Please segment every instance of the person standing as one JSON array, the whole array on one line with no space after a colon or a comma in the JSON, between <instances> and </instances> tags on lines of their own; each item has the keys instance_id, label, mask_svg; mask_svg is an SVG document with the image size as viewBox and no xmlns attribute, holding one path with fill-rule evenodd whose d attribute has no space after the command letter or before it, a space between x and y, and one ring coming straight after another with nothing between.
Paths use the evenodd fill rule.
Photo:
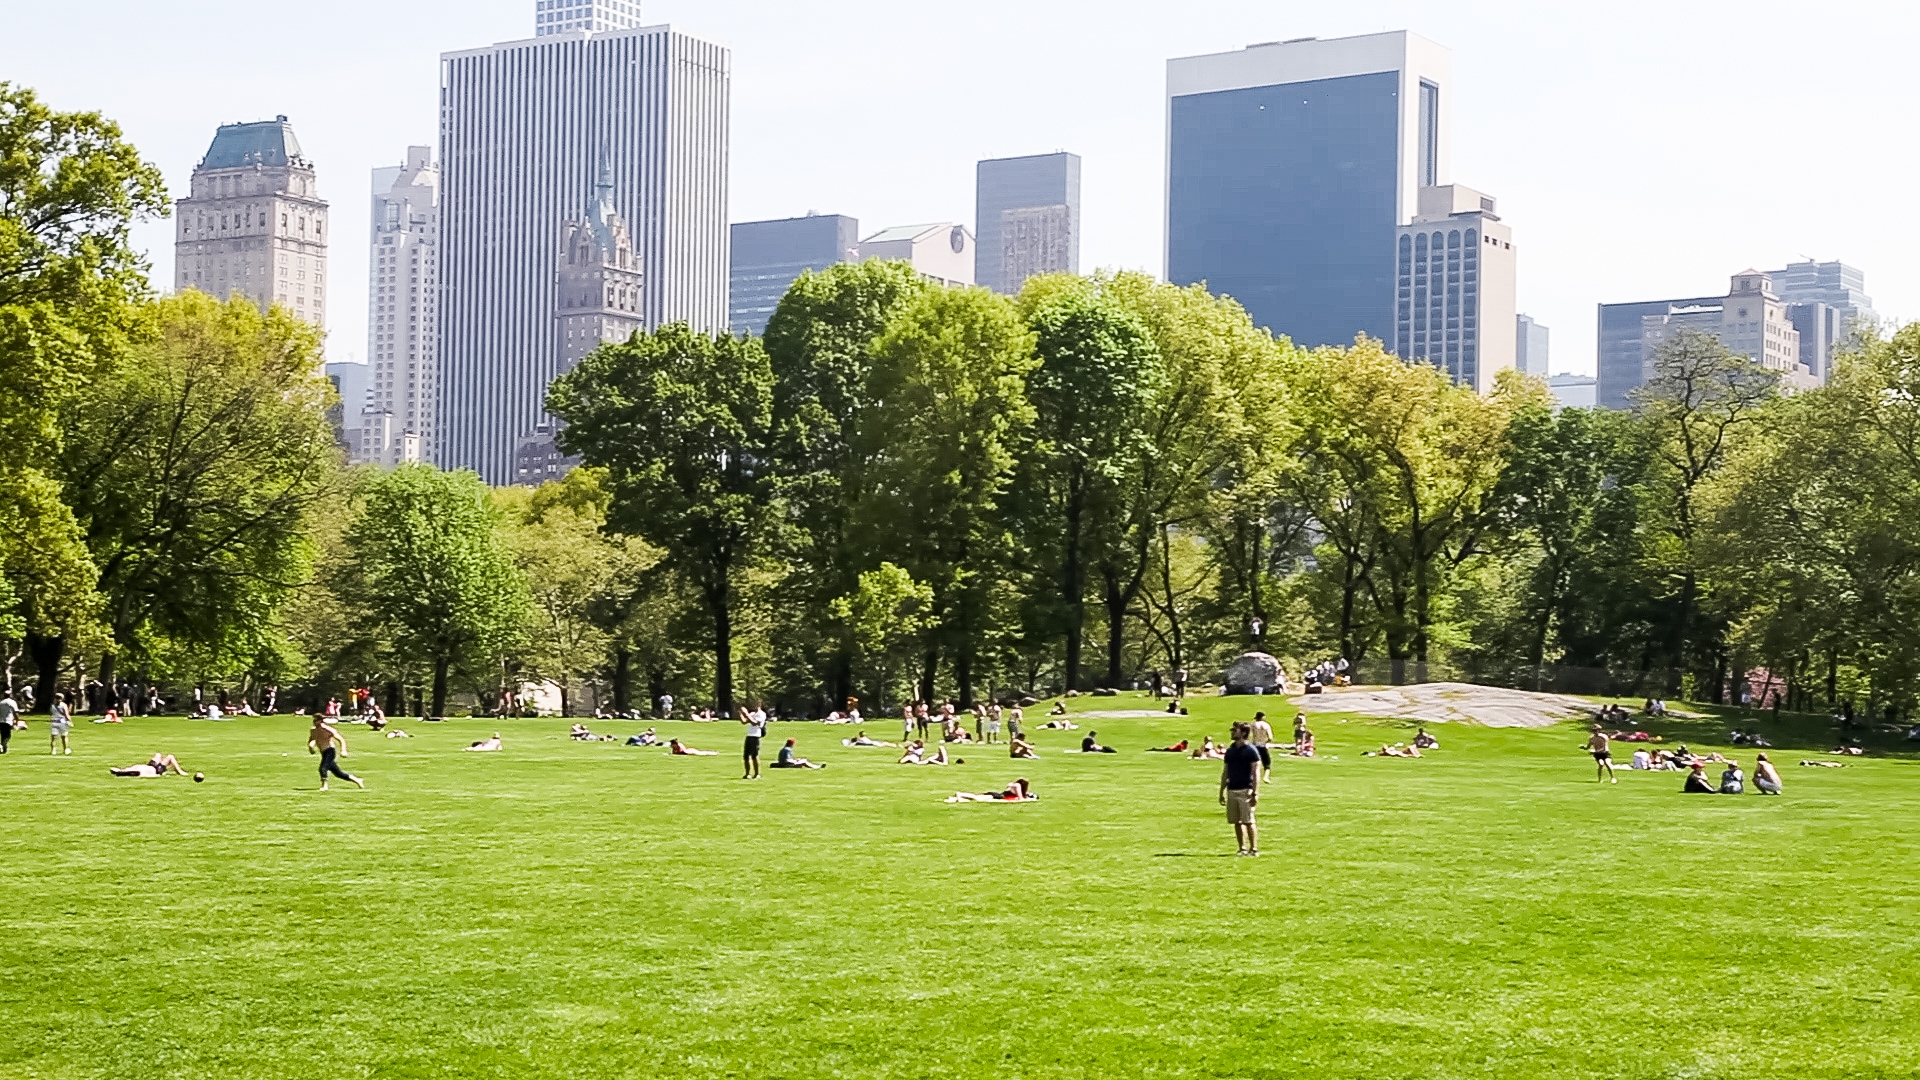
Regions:
<instances>
[{"instance_id":1,"label":"person standing","mask_svg":"<svg viewBox=\"0 0 1920 1080\"><path fill-rule=\"evenodd\" d=\"M902 742L908 742L913 741L915 722L913 706L909 704L903 705L902 718Z\"/></svg>"},{"instance_id":2,"label":"person standing","mask_svg":"<svg viewBox=\"0 0 1920 1080\"><path fill-rule=\"evenodd\" d=\"M1257 711L1250 730L1250 741L1260 756L1263 782L1271 782L1271 755L1270 746L1273 736L1273 731L1264 711Z\"/></svg>"},{"instance_id":3,"label":"person standing","mask_svg":"<svg viewBox=\"0 0 1920 1080\"><path fill-rule=\"evenodd\" d=\"M767 718L765 712L756 706L752 711L743 706L739 710L739 720L746 732L743 747L743 779L760 779L760 744L766 732Z\"/></svg>"},{"instance_id":4,"label":"person standing","mask_svg":"<svg viewBox=\"0 0 1920 1080\"><path fill-rule=\"evenodd\" d=\"M6 753L19 716L19 706L9 689L0 700L0 754Z\"/></svg>"},{"instance_id":5,"label":"person standing","mask_svg":"<svg viewBox=\"0 0 1920 1080\"><path fill-rule=\"evenodd\" d=\"M1597 724L1592 727L1592 732L1586 746L1596 763L1596 782L1608 782L1617 783L1612 766L1610 748L1610 739L1601 725Z\"/></svg>"},{"instance_id":6,"label":"person standing","mask_svg":"<svg viewBox=\"0 0 1920 1080\"><path fill-rule=\"evenodd\" d=\"M64 692L56 692L50 710L50 755L71 754L69 739L72 723L72 714Z\"/></svg>"},{"instance_id":7,"label":"person standing","mask_svg":"<svg viewBox=\"0 0 1920 1080\"><path fill-rule=\"evenodd\" d=\"M1249 742L1250 726L1243 722L1232 725L1232 744L1226 749L1220 783L1219 802L1226 807L1228 822L1234 826L1240 856L1258 856L1256 818L1259 777L1260 755Z\"/></svg>"},{"instance_id":8,"label":"person standing","mask_svg":"<svg viewBox=\"0 0 1920 1080\"><path fill-rule=\"evenodd\" d=\"M362 789L366 788L363 781L342 769L337 760L346 753L345 740L341 733L326 721L325 717L315 716L310 734L308 745L310 752L317 752L320 756L319 770L321 791L329 790L329 775L349 781Z\"/></svg>"},{"instance_id":9,"label":"person standing","mask_svg":"<svg viewBox=\"0 0 1920 1080\"><path fill-rule=\"evenodd\" d=\"M1002 709L997 701L988 703L985 712L986 742L991 743L998 743L1002 722Z\"/></svg>"},{"instance_id":10,"label":"person standing","mask_svg":"<svg viewBox=\"0 0 1920 1080\"><path fill-rule=\"evenodd\" d=\"M671 719L674 702L673 696L669 693L662 693L659 697L657 704L659 719Z\"/></svg>"}]
</instances>

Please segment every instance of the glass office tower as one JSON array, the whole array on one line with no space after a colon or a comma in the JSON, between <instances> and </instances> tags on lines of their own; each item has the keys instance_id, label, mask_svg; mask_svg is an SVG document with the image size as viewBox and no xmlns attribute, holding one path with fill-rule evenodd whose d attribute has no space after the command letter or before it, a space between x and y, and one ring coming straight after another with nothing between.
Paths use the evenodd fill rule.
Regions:
<instances>
[{"instance_id":1,"label":"glass office tower","mask_svg":"<svg viewBox=\"0 0 1920 1080\"><path fill-rule=\"evenodd\" d=\"M1168 61L1168 133L1165 274L1174 283L1206 282L1211 291L1237 298L1257 322L1304 345L1349 343L1361 332L1387 343L1394 341L1396 228L1417 214L1419 188L1447 184L1447 51L1409 32L1397 32L1327 40L1306 39L1250 46L1240 51Z\"/></svg>"},{"instance_id":2,"label":"glass office tower","mask_svg":"<svg viewBox=\"0 0 1920 1080\"><path fill-rule=\"evenodd\" d=\"M853 258L858 241L858 221L846 215L809 215L802 217L731 224L729 320L732 333L758 336L764 332L767 323L791 284L804 271L821 269Z\"/></svg>"}]
</instances>

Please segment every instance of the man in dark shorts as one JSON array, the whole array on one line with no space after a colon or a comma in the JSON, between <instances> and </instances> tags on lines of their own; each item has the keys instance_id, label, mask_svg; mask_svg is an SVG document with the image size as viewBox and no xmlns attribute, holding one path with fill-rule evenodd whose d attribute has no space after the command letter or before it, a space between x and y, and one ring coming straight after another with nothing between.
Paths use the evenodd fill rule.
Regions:
<instances>
[{"instance_id":1,"label":"man in dark shorts","mask_svg":"<svg viewBox=\"0 0 1920 1080\"><path fill-rule=\"evenodd\" d=\"M1596 782L1617 782L1611 763L1610 740L1601 725L1595 724L1586 746L1596 763Z\"/></svg>"},{"instance_id":2,"label":"man in dark shorts","mask_svg":"<svg viewBox=\"0 0 1920 1080\"><path fill-rule=\"evenodd\" d=\"M1240 856L1258 856L1255 814L1262 756L1249 742L1251 726L1244 722L1234 724L1231 731L1232 742L1225 752L1219 795L1221 804L1226 807L1228 821L1234 826Z\"/></svg>"},{"instance_id":3,"label":"man in dark shorts","mask_svg":"<svg viewBox=\"0 0 1920 1080\"><path fill-rule=\"evenodd\" d=\"M757 707L750 710L744 706L739 709L739 720L746 730L743 748L743 779L756 779L760 777L759 749L761 741L766 732L767 717L764 711Z\"/></svg>"},{"instance_id":4,"label":"man in dark shorts","mask_svg":"<svg viewBox=\"0 0 1920 1080\"><path fill-rule=\"evenodd\" d=\"M344 771L336 759L346 751L344 739L340 732L326 721L325 717L316 715L310 733L309 750L320 754L320 791L328 790L329 775L344 779L363 789L365 785L362 780Z\"/></svg>"}]
</instances>

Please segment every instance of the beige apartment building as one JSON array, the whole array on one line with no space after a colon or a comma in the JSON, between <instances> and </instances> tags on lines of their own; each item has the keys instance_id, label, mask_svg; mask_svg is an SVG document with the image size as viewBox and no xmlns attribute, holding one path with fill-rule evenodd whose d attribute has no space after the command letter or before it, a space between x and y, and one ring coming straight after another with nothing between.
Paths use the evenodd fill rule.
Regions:
<instances>
[{"instance_id":1,"label":"beige apartment building","mask_svg":"<svg viewBox=\"0 0 1920 1080\"><path fill-rule=\"evenodd\" d=\"M284 114L272 121L220 125L206 155L192 173L189 196L177 202L176 289L197 289L223 299L238 293L264 308L277 303L315 326L325 326L326 294L327 203L318 197L314 169L304 155Z\"/></svg>"}]
</instances>

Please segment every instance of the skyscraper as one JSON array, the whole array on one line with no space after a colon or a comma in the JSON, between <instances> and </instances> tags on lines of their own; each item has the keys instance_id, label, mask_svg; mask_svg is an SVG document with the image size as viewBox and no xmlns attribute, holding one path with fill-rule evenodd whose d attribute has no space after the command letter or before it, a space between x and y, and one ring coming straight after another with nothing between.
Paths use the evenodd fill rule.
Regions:
<instances>
[{"instance_id":1,"label":"skyscraper","mask_svg":"<svg viewBox=\"0 0 1920 1080\"><path fill-rule=\"evenodd\" d=\"M1404 31L1321 41L1309 38L1249 46L1241 51L1169 60L1167 73L1168 129L1165 276L1179 285L1205 281L1212 291L1235 297L1261 325L1305 345L1349 343L1361 331L1383 342L1393 341L1396 311L1396 229L1418 213L1421 188L1448 185L1449 54L1441 46Z\"/></svg>"},{"instance_id":2,"label":"skyscraper","mask_svg":"<svg viewBox=\"0 0 1920 1080\"><path fill-rule=\"evenodd\" d=\"M849 216L812 214L802 217L738 223L731 225L730 258L730 330L737 334L760 335L791 283L805 270L818 270L855 257L858 240L858 221Z\"/></svg>"},{"instance_id":3,"label":"skyscraper","mask_svg":"<svg viewBox=\"0 0 1920 1080\"><path fill-rule=\"evenodd\" d=\"M1519 313L1516 317L1516 345L1515 368L1523 373L1547 379L1550 373L1550 342L1549 328L1536 322L1531 316Z\"/></svg>"},{"instance_id":4,"label":"skyscraper","mask_svg":"<svg viewBox=\"0 0 1920 1080\"><path fill-rule=\"evenodd\" d=\"M1788 305L1788 317L1800 334L1801 363L1823 384L1831 377L1834 355L1848 346L1858 331L1872 331L1878 324L1878 316L1864 290L1864 273L1839 261L1817 262L1812 260L1794 263L1769 275L1780 298Z\"/></svg>"},{"instance_id":5,"label":"skyscraper","mask_svg":"<svg viewBox=\"0 0 1920 1080\"><path fill-rule=\"evenodd\" d=\"M1395 322L1391 348L1404 359L1427 362L1447 373L1453 381L1482 393L1492 392L1498 372L1514 366L1516 341L1515 282L1516 259L1510 229L1495 215L1495 199L1460 185L1421 186L1418 209L1411 223L1397 229Z\"/></svg>"},{"instance_id":6,"label":"skyscraper","mask_svg":"<svg viewBox=\"0 0 1920 1080\"><path fill-rule=\"evenodd\" d=\"M1599 370L1596 400L1600 407L1625 408L1632 403L1629 393L1649 379L1655 351L1685 329L1715 336L1730 352L1746 357L1779 376L1783 388L1790 390L1818 385L1821 375L1803 364L1800 335L1790 315L1790 306L1775 292L1768 274L1749 269L1732 276L1727 295L1672 300L1599 305Z\"/></svg>"},{"instance_id":7,"label":"skyscraper","mask_svg":"<svg viewBox=\"0 0 1920 1080\"><path fill-rule=\"evenodd\" d=\"M435 459L444 466L473 468L492 484L512 481L517 442L544 423L543 396L563 364L553 327L559 285L554 266L566 222L586 218L598 195L595 176L602 159L610 165L612 205L630 226L633 255L644 275L639 318L647 329L678 320L710 332L727 326L727 203L729 52L721 47L656 26L598 31L575 29L443 56L441 124L442 201L441 366ZM580 4L539 14L577 14Z\"/></svg>"},{"instance_id":8,"label":"skyscraper","mask_svg":"<svg viewBox=\"0 0 1920 1080\"><path fill-rule=\"evenodd\" d=\"M439 173L429 146L408 147L403 165L373 169L369 269L368 355L372 370L366 402L349 404L359 429L354 459L389 466L420 459L434 437L437 332Z\"/></svg>"},{"instance_id":9,"label":"skyscraper","mask_svg":"<svg viewBox=\"0 0 1920 1080\"><path fill-rule=\"evenodd\" d=\"M639 25L640 7L638 0L536 0L536 37L542 37L576 31L596 32L631 28Z\"/></svg>"},{"instance_id":10,"label":"skyscraper","mask_svg":"<svg viewBox=\"0 0 1920 1080\"><path fill-rule=\"evenodd\" d=\"M1052 272L1079 273L1081 158L1075 154L1058 152L1050 154L979 161L976 170L976 283L1005 294L1016 293L1029 276Z\"/></svg>"},{"instance_id":11,"label":"skyscraper","mask_svg":"<svg viewBox=\"0 0 1920 1080\"><path fill-rule=\"evenodd\" d=\"M284 114L271 121L221 125L190 180L190 194L176 205L176 289L195 288L223 299L239 293L264 308L277 303L318 327L325 325L327 204L318 197L314 166L306 159ZM358 403L348 403L349 417L358 411Z\"/></svg>"}]
</instances>

